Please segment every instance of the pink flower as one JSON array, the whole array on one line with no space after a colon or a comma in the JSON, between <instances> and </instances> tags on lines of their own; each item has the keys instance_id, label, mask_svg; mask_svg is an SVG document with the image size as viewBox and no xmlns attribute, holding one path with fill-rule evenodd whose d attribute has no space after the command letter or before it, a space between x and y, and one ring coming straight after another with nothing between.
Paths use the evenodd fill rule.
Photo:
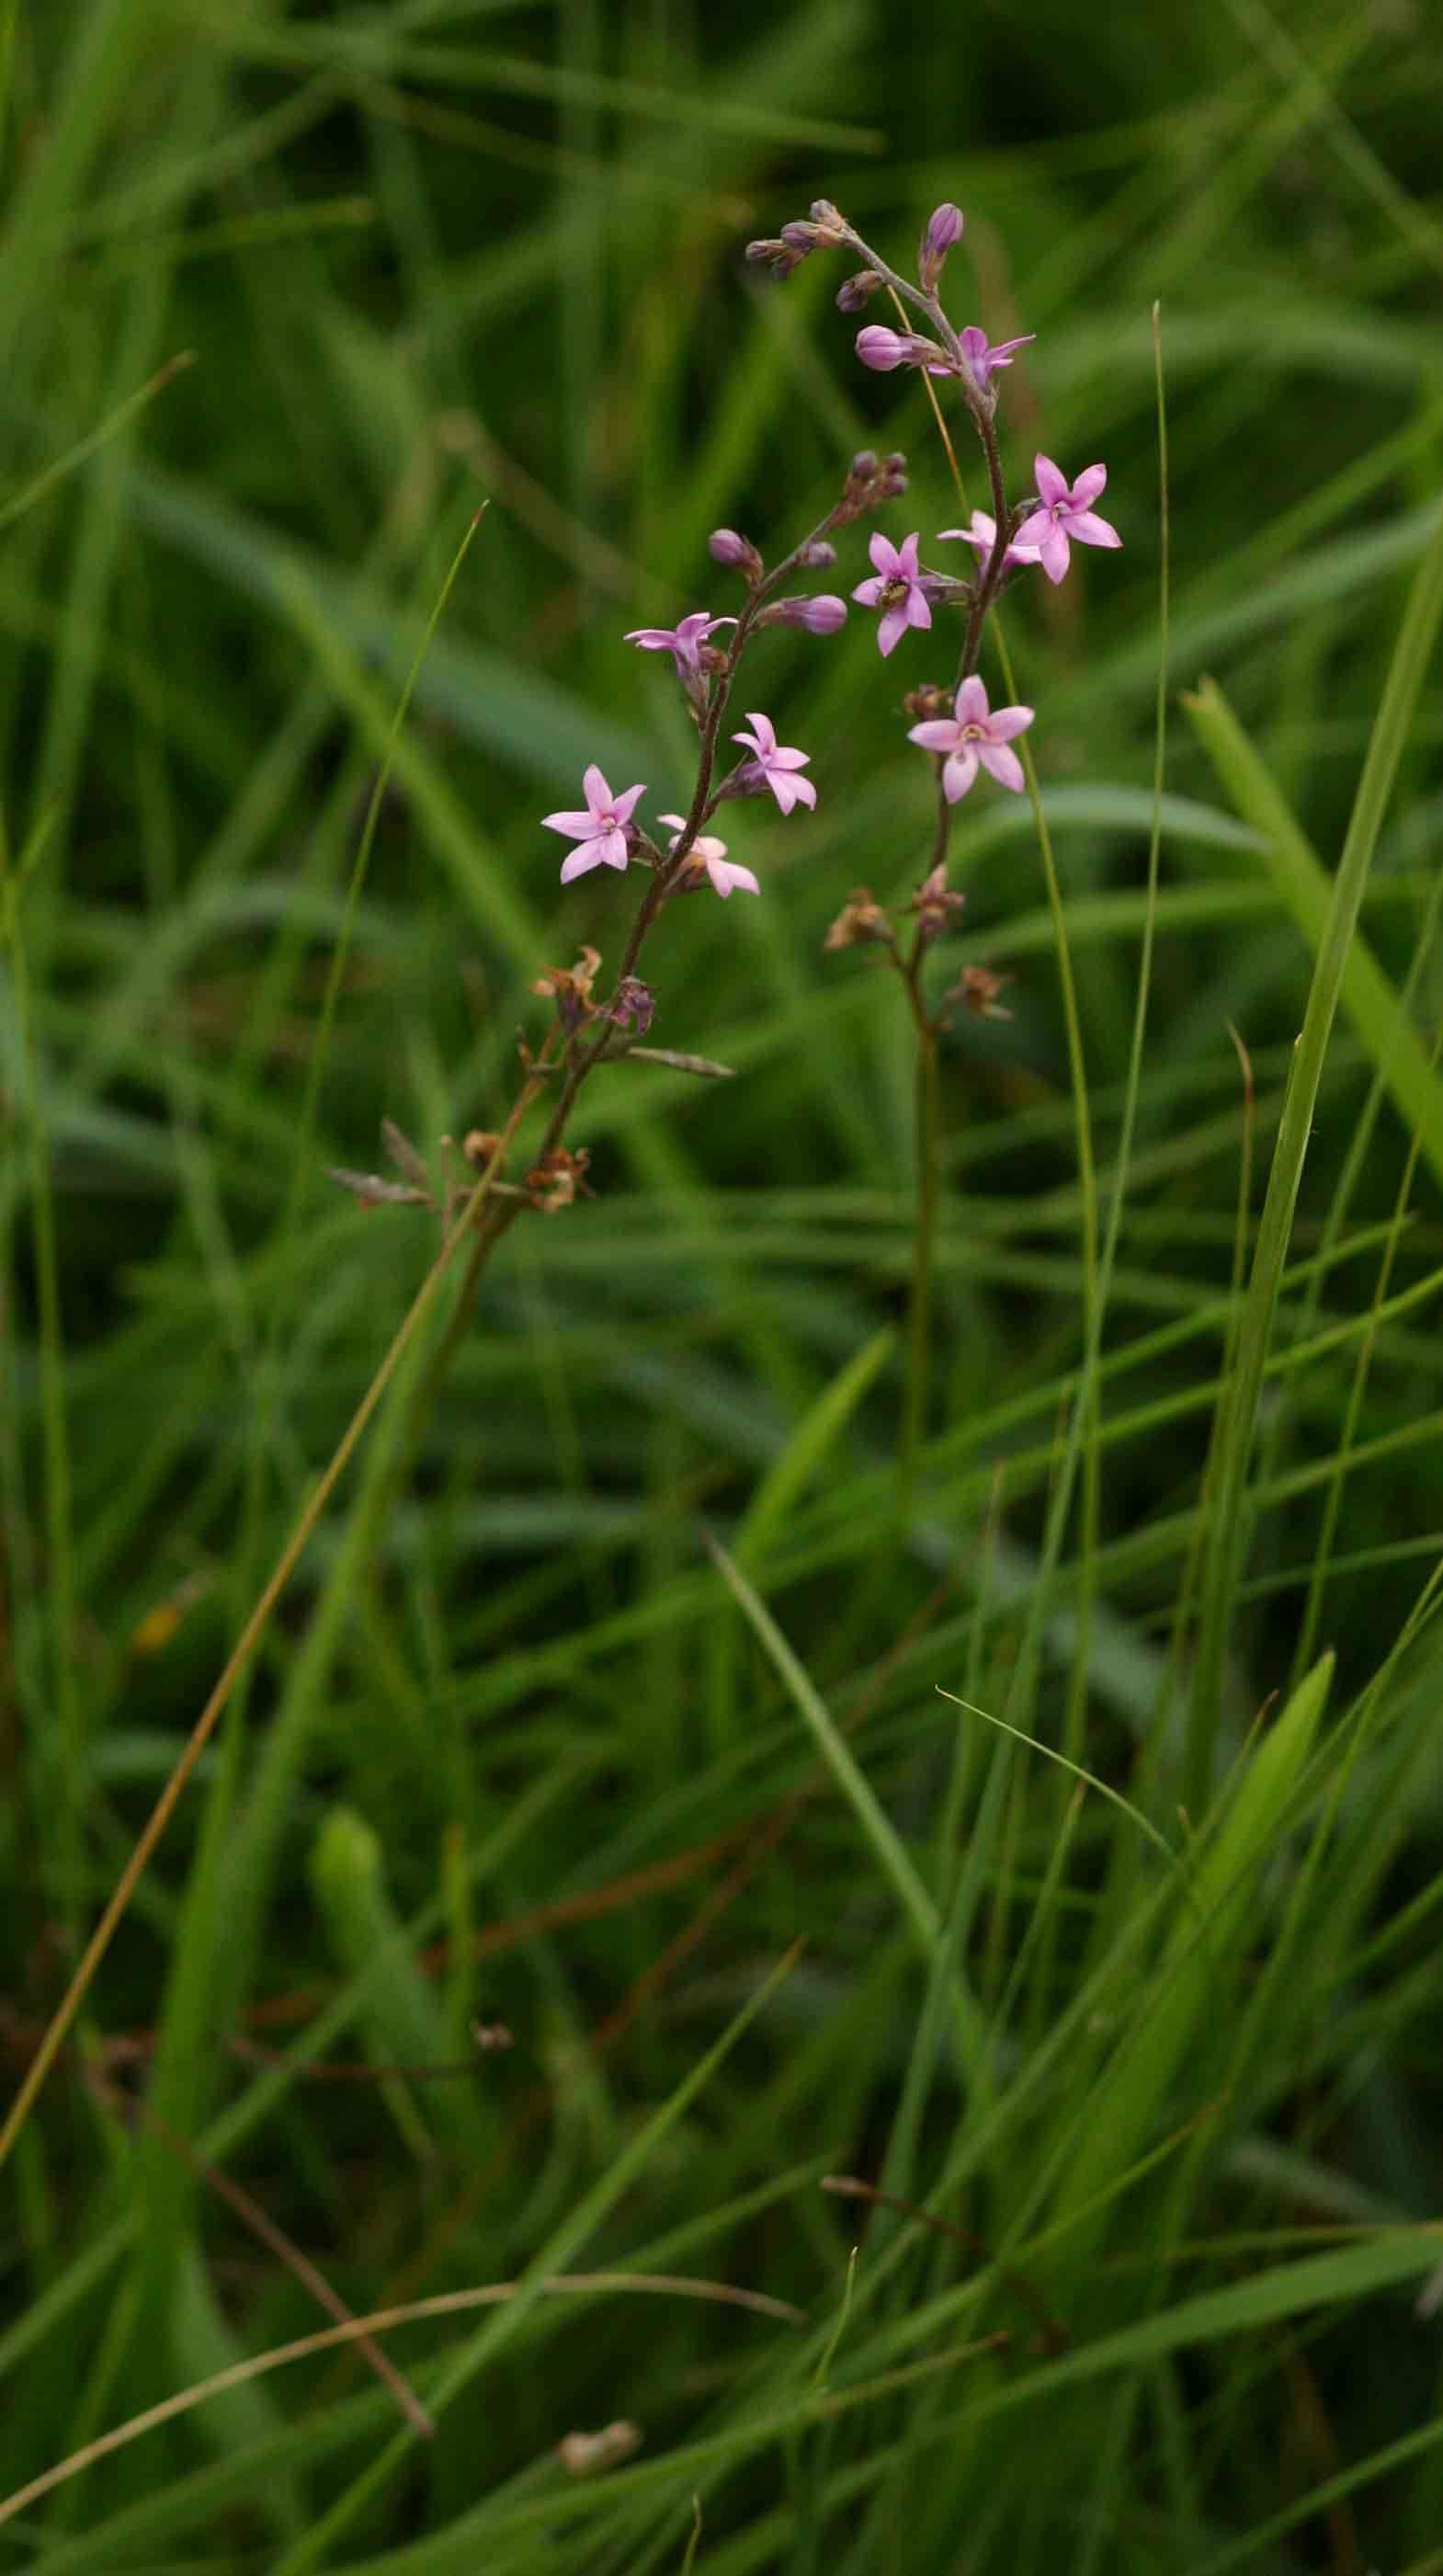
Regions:
<instances>
[{"instance_id":1,"label":"pink flower","mask_svg":"<svg viewBox=\"0 0 1443 2576\"><path fill-rule=\"evenodd\" d=\"M637 644L640 649L672 652L678 676L684 682L700 675L699 649L701 645L718 627L737 624L734 618L712 618L705 612L693 612L682 619L676 628L670 630L650 627L630 631L623 639Z\"/></svg>"},{"instance_id":2,"label":"pink flower","mask_svg":"<svg viewBox=\"0 0 1443 2576\"><path fill-rule=\"evenodd\" d=\"M878 530L870 538L869 551L876 575L857 586L851 595L858 603L883 609L877 639L882 657L888 656L909 626L926 629L932 624L931 610L919 576L918 533L909 534L897 548Z\"/></svg>"},{"instance_id":3,"label":"pink flower","mask_svg":"<svg viewBox=\"0 0 1443 2576\"><path fill-rule=\"evenodd\" d=\"M1038 547L1043 570L1054 584L1062 581L1069 567L1070 540L1097 547L1120 548L1123 542L1113 526L1093 511L1090 505L1105 489L1108 469L1100 462L1085 469L1070 488L1056 463L1039 453L1034 459L1040 505L1021 523L1013 542Z\"/></svg>"},{"instance_id":4,"label":"pink flower","mask_svg":"<svg viewBox=\"0 0 1443 2576\"><path fill-rule=\"evenodd\" d=\"M983 569L996 544L996 522L990 515L974 508L969 528L956 528L938 532L939 539L957 539L972 545L979 554L979 568ZM1020 546L1015 540L1007 546L1004 567L1036 564L1041 560L1040 549L1035 545Z\"/></svg>"},{"instance_id":5,"label":"pink flower","mask_svg":"<svg viewBox=\"0 0 1443 2576\"><path fill-rule=\"evenodd\" d=\"M969 368L978 385L985 390L994 371L1011 363L1014 352L1034 339L1036 335L1026 334L1002 344L988 345L985 331L978 326L966 326L960 336L961 344Z\"/></svg>"},{"instance_id":6,"label":"pink flower","mask_svg":"<svg viewBox=\"0 0 1443 2576\"><path fill-rule=\"evenodd\" d=\"M587 802L585 811L559 811L542 818L544 827L559 832L579 844L562 864L561 883L568 883L600 864L624 871L628 860L627 828L636 803L645 792L644 784L635 785L615 798L598 766L590 764L584 774L583 787Z\"/></svg>"},{"instance_id":7,"label":"pink flower","mask_svg":"<svg viewBox=\"0 0 1443 2576\"><path fill-rule=\"evenodd\" d=\"M688 866L697 862L697 872L704 871L717 893L725 900L737 887L759 895L760 889L756 875L742 864L729 862L726 857L727 845L717 837L698 835L688 853ZM677 827L670 846L674 852L685 826L685 818L674 814L660 816L660 822Z\"/></svg>"},{"instance_id":8,"label":"pink flower","mask_svg":"<svg viewBox=\"0 0 1443 2576\"><path fill-rule=\"evenodd\" d=\"M908 738L933 753L946 756L941 780L947 802L958 802L973 783L980 762L998 783L1016 793L1023 789L1024 777L1020 762L1007 745L1033 723L1035 710L1021 705L990 712L986 688L979 676L973 675L964 680L956 695L954 718L926 721L910 729Z\"/></svg>"},{"instance_id":9,"label":"pink flower","mask_svg":"<svg viewBox=\"0 0 1443 2576\"><path fill-rule=\"evenodd\" d=\"M760 772L759 782L769 786L783 815L789 814L798 801L813 809L816 802L815 783L794 774L809 765L809 755L797 749L778 745L773 725L764 714L748 710L752 732L738 731L731 738L749 747L756 757L744 768Z\"/></svg>"}]
</instances>

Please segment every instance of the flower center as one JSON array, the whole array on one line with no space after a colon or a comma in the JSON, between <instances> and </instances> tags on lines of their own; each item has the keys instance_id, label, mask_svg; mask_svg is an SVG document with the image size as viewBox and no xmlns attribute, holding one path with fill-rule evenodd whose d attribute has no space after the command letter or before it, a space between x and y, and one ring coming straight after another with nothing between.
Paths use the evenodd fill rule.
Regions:
<instances>
[{"instance_id":1,"label":"flower center","mask_svg":"<svg viewBox=\"0 0 1443 2576\"><path fill-rule=\"evenodd\" d=\"M978 721L963 724L960 730L960 738L964 741L981 741L987 739L986 728Z\"/></svg>"}]
</instances>

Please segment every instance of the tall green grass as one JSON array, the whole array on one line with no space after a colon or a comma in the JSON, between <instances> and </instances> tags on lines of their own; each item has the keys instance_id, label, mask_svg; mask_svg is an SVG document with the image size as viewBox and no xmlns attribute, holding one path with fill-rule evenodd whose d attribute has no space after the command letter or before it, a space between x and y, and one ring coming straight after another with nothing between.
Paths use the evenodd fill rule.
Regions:
<instances>
[{"instance_id":1,"label":"tall green grass","mask_svg":"<svg viewBox=\"0 0 1443 2576\"><path fill-rule=\"evenodd\" d=\"M0 2029L8 2120L0 2199L0 2554L36 2571L694 2571L1409 2570L1439 2567L1439 1643L1443 1550L1436 627L1443 574L1435 72L1419 30L1369 14L1221 0L1158 37L1149 13L955 16L819 0L784 13L262 0L0 6L3 780ZM1018 694L1035 704L1040 817L971 799L955 840L968 956L1011 972L1009 1024L965 1024L943 1048L929 1411L899 1538L896 1446L914 1219L912 1057L889 989L820 941L851 885L905 898L925 863L929 784L899 744L900 677L865 632L769 639L763 702L814 758L816 817L747 821L763 902L673 907L656 942L657 1042L731 1065L725 1085L622 1063L581 1104L595 1200L516 1228L465 1311L424 1210L357 1206L326 1169L376 1169L387 1118L454 1180L445 1140L503 1122L536 972L624 935L594 878L562 895L537 822L590 759L676 803L690 753L669 682L621 633L722 594L704 539L723 520L769 544L817 516L858 444L910 450L894 533L952 523L957 503L921 388L859 371L820 260L769 294L739 249L824 193L900 256L939 197L963 203L977 318L1039 334L1001 413L1019 491L1033 451L1107 461L1127 551L1003 612ZM613 2464L577 2475L557 2446L620 2422Z\"/></svg>"}]
</instances>

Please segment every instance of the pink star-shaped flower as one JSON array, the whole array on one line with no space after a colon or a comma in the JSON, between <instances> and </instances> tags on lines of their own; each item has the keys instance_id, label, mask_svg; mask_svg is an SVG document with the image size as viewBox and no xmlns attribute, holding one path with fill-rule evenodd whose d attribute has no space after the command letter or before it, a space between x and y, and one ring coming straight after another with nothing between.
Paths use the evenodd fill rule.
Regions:
<instances>
[{"instance_id":1,"label":"pink star-shaped flower","mask_svg":"<svg viewBox=\"0 0 1443 2576\"><path fill-rule=\"evenodd\" d=\"M852 598L863 605L883 608L877 639L882 657L888 657L909 626L928 630L932 623L931 609L919 578L918 533L909 534L897 548L878 530L870 539L869 552L876 574L853 589Z\"/></svg>"},{"instance_id":2,"label":"pink star-shaped flower","mask_svg":"<svg viewBox=\"0 0 1443 2576\"><path fill-rule=\"evenodd\" d=\"M704 871L718 895L726 900L737 887L759 895L760 889L756 875L743 865L727 861L727 846L720 838L698 834L688 854L688 863L698 862L698 872ZM685 825L685 818L679 815L662 815L660 822L677 827L669 847L674 851Z\"/></svg>"},{"instance_id":3,"label":"pink star-shaped flower","mask_svg":"<svg viewBox=\"0 0 1443 2576\"><path fill-rule=\"evenodd\" d=\"M674 629L646 627L628 632L624 639L633 642L641 649L672 652L678 675L684 682L700 674L699 652L701 644L719 627L736 624L736 618L713 618L706 612L692 612L682 619Z\"/></svg>"},{"instance_id":4,"label":"pink star-shaped flower","mask_svg":"<svg viewBox=\"0 0 1443 2576\"><path fill-rule=\"evenodd\" d=\"M645 783L635 785L615 798L598 766L590 764L584 774L583 787L587 802L585 811L559 811L542 818L544 827L559 832L577 843L560 870L561 883L568 883L601 863L623 871L629 859L626 832L634 807L645 791Z\"/></svg>"},{"instance_id":5,"label":"pink star-shaped flower","mask_svg":"<svg viewBox=\"0 0 1443 2576\"><path fill-rule=\"evenodd\" d=\"M748 710L752 732L738 731L731 738L752 750L754 761L745 766L758 770L762 781L770 788L783 815L789 814L798 801L813 809L816 802L815 783L794 774L809 765L809 755L795 748L778 745L773 725L764 714Z\"/></svg>"},{"instance_id":6,"label":"pink star-shaped flower","mask_svg":"<svg viewBox=\"0 0 1443 2576\"><path fill-rule=\"evenodd\" d=\"M1034 721L1034 709L1021 705L990 711L985 683L975 674L963 681L956 695L953 719L928 720L910 729L908 738L931 752L946 756L941 780L947 802L957 802L970 790L980 763L1001 786L1019 793L1025 784L1021 764L1008 745Z\"/></svg>"},{"instance_id":7,"label":"pink star-shaped flower","mask_svg":"<svg viewBox=\"0 0 1443 2576\"><path fill-rule=\"evenodd\" d=\"M1002 344L989 344L984 329L972 324L960 333L960 342L969 369L979 386L985 391L995 370L1011 364L1015 352L1035 338L1033 334L1022 335Z\"/></svg>"},{"instance_id":8,"label":"pink star-shaped flower","mask_svg":"<svg viewBox=\"0 0 1443 2576\"><path fill-rule=\"evenodd\" d=\"M1091 503L1104 491L1107 481L1107 467L1099 462L1084 469L1070 488L1057 464L1039 453L1034 459L1039 505L1020 525L1012 542L1037 547L1044 572L1053 583L1061 582L1069 568L1070 540L1102 548L1119 549L1123 542L1112 524L1092 511Z\"/></svg>"}]
</instances>

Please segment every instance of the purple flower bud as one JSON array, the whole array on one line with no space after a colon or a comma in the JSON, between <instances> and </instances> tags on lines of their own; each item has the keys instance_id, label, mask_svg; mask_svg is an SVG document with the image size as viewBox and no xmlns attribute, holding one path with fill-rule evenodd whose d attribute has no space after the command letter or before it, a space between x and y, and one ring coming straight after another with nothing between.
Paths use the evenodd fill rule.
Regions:
<instances>
[{"instance_id":1,"label":"purple flower bud","mask_svg":"<svg viewBox=\"0 0 1443 2576\"><path fill-rule=\"evenodd\" d=\"M778 280L785 280L799 264L813 245L810 241L802 248L778 238L760 238L747 243L745 255L748 262L767 265Z\"/></svg>"},{"instance_id":2,"label":"purple flower bud","mask_svg":"<svg viewBox=\"0 0 1443 2576\"><path fill-rule=\"evenodd\" d=\"M911 340L900 336L885 326L876 325L867 327L857 334L856 353L865 365L876 371L890 371L913 361Z\"/></svg>"},{"instance_id":3,"label":"purple flower bud","mask_svg":"<svg viewBox=\"0 0 1443 2576\"><path fill-rule=\"evenodd\" d=\"M849 478L858 481L870 481L879 471L880 460L874 451L864 450L854 454L849 470Z\"/></svg>"},{"instance_id":4,"label":"purple flower bud","mask_svg":"<svg viewBox=\"0 0 1443 2576\"><path fill-rule=\"evenodd\" d=\"M817 234L813 225L800 221L791 221L783 225L780 237L783 243L800 258L805 258L817 245Z\"/></svg>"},{"instance_id":5,"label":"purple flower bud","mask_svg":"<svg viewBox=\"0 0 1443 2576\"><path fill-rule=\"evenodd\" d=\"M798 564L811 568L820 568L830 566L836 562L836 549L828 540L819 538L811 541L798 551Z\"/></svg>"},{"instance_id":6,"label":"purple flower bud","mask_svg":"<svg viewBox=\"0 0 1443 2576\"><path fill-rule=\"evenodd\" d=\"M777 603L773 612L776 623L799 627L817 636L834 634L846 622L847 612L845 601L834 595L823 594L811 596L797 596Z\"/></svg>"},{"instance_id":7,"label":"purple flower bud","mask_svg":"<svg viewBox=\"0 0 1443 2576\"><path fill-rule=\"evenodd\" d=\"M924 289L931 292L941 274L948 252L962 236L964 219L960 209L952 202L945 202L934 210L921 239L918 257L919 276Z\"/></svg>"},{"instance_id":8,"label":"purple flower bud","mask_svg":"<svg viewBox=\"0 0 1443 2576\"><path fill-rule=\"evenodd\" d=\"M847 227L835 204L823 197L812 202L808 212L817 231L818 238L829 243L839 243L845 240Z\"/></svg>"},{"instance_id":9,"label":"purple flower bud","mask_svg":"<svg viewBox=\"0 0 1443 2576\"><path fill-rule=\"evenodd\" d=\"M871 269L865 269L850 276L837 291L835 301L838 309L845 313L853 313L864 309L871 295L882 282L880 273Z\"/></svg>"},{"instance_id":10,"label":"purple flower bud","mask_svg":"<svg viewBox=\"0 0 1443 2576\"><path fill-rule=\"evenodd\" d=\"M708 551L718 564L743 571L749 579L756 579L762 571L762 559L755 546L744 536L732 529L720 528L713 531L708 540Z\"/></svg>"}]
</instances>

